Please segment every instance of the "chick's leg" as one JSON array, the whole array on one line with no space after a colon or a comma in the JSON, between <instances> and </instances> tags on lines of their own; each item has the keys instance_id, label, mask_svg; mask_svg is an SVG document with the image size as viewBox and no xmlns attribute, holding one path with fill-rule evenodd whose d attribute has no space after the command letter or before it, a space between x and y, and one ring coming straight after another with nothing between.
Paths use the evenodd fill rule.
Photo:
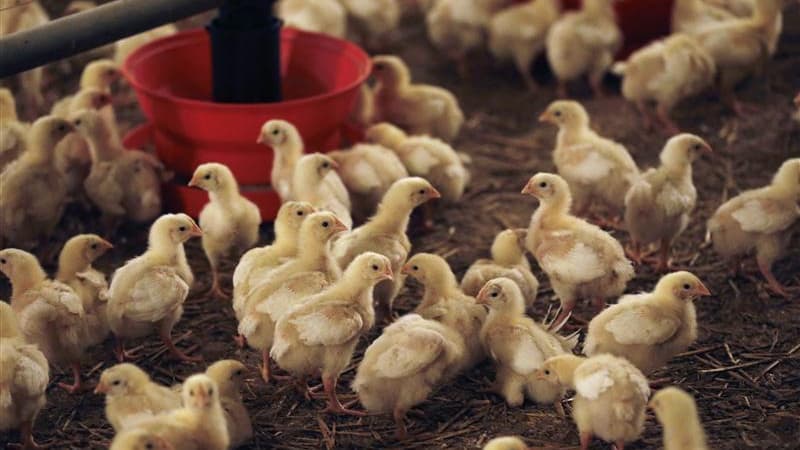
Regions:
<instances>
[{"instance_id":1,"label":"chick's leg","mask_svg":"<svg viewBox=\"0 0 800 450\"><path fill-rule=\"evenodd\" d=\"M771 269L771 264L766 261L759 259L758 264L759 269L766 280L768 284L768 288L777 294L786 298L790 298L791 296L790 290L781 284L774 275Z\"/></svg>"},{"instance_id":2,"label":"chick's leg","mask_svg":"<svg viewBox=\"0 0 800 450\"><path fill-rule=\"evenodd\" d=\"M656 109L657 116L665 130L669 135L679 134L680 130L678 126L673 122L669 115L670 108L666 105L662 104L659 104Z\"/></svg>"},{"instance_id":3,"label":"chick's leg","mask_svg":"<svg viewBox=\"0 0 800 450\"><path fill-rule=\"evenodd\" d=\"M182 361L187 362L198 362L202 361L202 357L198 356L192 357L187 355L177 348L171 336L171 327L162 327L160 331L160 337L165 345L172 355Z\"/></svg>"},{"instance_id":4,"label":"chick's leg","mask_svg":"<svg viewBox=\"0 0 800 450\"><path fill-rule=\"evenodd\" d=\"M58 383L58 386L66 390L69 394L74 394L79 391L82 387L81 373L80 364L76 362L71 364L71 368L73 373L73 384L62 383Z\"/></svg>"},{"instance_id":5,"label":"chick's leg","mask_svg":"<svg viewBox=\"0 0 800 450\"><path fill-rule=\"evenodd\" d=\"M588 450L592 437L592 433L590 432L582 432L580 435L580 440L581 450Z\"/></svg>"},{"instance_id":6,"label":"chick's leg","mask_svg":"<svg viewBox=\"0 0 800 450\"><path fill-rule=\"evenodd\" d=\"M331 376L323 376L323 382L324 390L328 398L328 405L324 411L332 413L353 415L356 416L366 416L366 413L345 408L340 402L336 393L337 377Z\"/></svg>"},{"instance_id":7,"label":"chick's leg","mask_svg":"<svg viewBox=\"0 0 800 450\"><path fill-rule=\"evenodd\" d=\"M405 424L405 420L406 412L400 409L395 409L393 413L394 420L396 425L395 436L398 441L402 441L406 440L408 436L407 429Z\"/></svg>"},{"instance_id":8,"label":"chick's leg","mask_svg":"<svg viewBox=\"0 0 800 450\"><path fill-rule=\"evenodd\" d=\"M571 314L572 310L573 310L575 301L573 300L570 302L562 302L561 312L559 314L549 327L551 330L559 328L562 323L568 319Z\"/></svg>"},{"instance_id":9,"label":"chick's leg","mask_svg":"<svg viewBox=\"0 0 800 450\"><path fill-rule=\"evenodd\" d=\"M122 339L118 337L114 336L114 353L117 361L121 363L127 360L134 360L138 358L138 356L135 352L131 351L126 351L124 347L124 343Z\"/></svg>"},{"instance_id":10,"label":"chick's leg","mask_svg":"<svg viewBox=\"0 0 800 450\"><path fill-rule=\"evenodd\" d=\"M20 430L21 448L28 450L37 450L46 448L46 446L43 446L36 443L33 437L32 430L32 421L21 422L19 432Z\"/></svg>"},{"instance_id":11,"label":"chick's leg","mask_svg":"<svg viewBox=\"0 0 800 450\"><path fill-rule=\"evenodd\" d=\"M616 442L615 446L616 450L624 450L625 444L625 442L621 440L620 440Z\"/></svg>"}]
</instances>

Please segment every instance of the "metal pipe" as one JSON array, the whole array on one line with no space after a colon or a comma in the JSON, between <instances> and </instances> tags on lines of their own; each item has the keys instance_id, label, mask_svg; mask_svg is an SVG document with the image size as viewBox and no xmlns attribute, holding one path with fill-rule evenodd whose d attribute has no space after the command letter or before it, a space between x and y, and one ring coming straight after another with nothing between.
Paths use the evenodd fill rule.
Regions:
<instances>
[{"instance_id":1,"label":"metal pipe","mask_svg":"<svg viewBox=\"0 0 800 450\"><path fill-rule=\"evenodd\" d=\"M9 35L0 39L0 78L12 75L116 41L123 38L221 6L227 0L116 0L82 13L71 15L54 20L44 25Z\"/></svg>"}]
</instances>

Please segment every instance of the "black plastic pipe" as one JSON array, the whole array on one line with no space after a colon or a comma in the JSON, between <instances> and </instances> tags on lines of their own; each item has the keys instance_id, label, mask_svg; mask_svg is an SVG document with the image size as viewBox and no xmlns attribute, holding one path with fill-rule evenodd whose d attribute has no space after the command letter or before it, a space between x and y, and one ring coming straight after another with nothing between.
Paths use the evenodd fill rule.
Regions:
<instances>
[{"instance_id":1,"label":"black plastic pipe","mask_svg":"<svg viewBox=\"0 0 800 450\"><path fill-rule=\"evenodd\" d=\"M71 15L54 20L44 25L9 35L0 39L0 78L12 75L107 44L132 35L221 6L227 0L116 0L82 13Z\"/></svg>"}]
</instances>

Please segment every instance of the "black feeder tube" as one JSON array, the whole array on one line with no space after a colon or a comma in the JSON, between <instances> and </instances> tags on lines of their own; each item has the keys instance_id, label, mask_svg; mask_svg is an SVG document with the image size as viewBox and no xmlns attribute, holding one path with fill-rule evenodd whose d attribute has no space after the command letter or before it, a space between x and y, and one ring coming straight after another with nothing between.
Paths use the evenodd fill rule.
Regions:
<instances>
[{"instance_id":1,"label":"black feeder tube","mask_svg":"<svg viewBox=\"0 0 800 450\"><path fill-rule=\"evenodd\" d=\"M277 102L281 100L280 53L280 35L281 21L272 15L273 0L228 0L221 6L218 16L207 27L211 41L213 97L214 102L239 103L258 103Z\"/></svg>"},{"instance_id":2,"label":"black feeder tube","mask_svg":"<svg viewBox=\"0 0 800 450\"><path fill-rule=\"evenodd\" d=\"M54 20L41 26L9 35L0 39L0 78L12 75L107 44L144 31L219 7L226 0L116 0L82 13L75 14Z\"/></svg>"}]
</instances>

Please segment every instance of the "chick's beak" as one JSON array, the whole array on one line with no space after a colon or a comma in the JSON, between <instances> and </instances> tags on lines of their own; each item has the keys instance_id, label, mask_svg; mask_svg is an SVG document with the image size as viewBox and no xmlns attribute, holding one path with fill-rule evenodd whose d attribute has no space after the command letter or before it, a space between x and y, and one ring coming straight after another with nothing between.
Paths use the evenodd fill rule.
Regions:
<instances>
[{"instance_id":1,"label":"chick's beak","mask_svg":"<svg viewBox=\"0 0 800 450\"><path fill-rule=\"evenodd\" d=\"M710 291L706 286L701 283L699 285L695 287L694 292L696 295L703 296L709 296L713 294Z\"/></svg>"},{"instance_id":2,"label":"chick's beak","mask_svg":"<svg viewBox=\"0 0 800 450\"><path fill-rule=\"evenodd\" d=\"M108 392L108 388L104 383L100 382L96 386L94 390L94 394L105 394Z\"/></svg>"},{"instance_id":3,"label":"chick's beak","mask_svg":"<svg viewBox=\"0 0 800 450\"><path fill-rule=\"evenodd\" d=\"M476 297L476 301L478 304L487 305L489 304L488 297L488 291L487 286L484 286L479 292Z\"/></svg>"},{"instance_id":4,"label":"chick's beak","mask_svg":"<svg viewBox=\"0 0 800 450\"><path fill-rule=\"evenodd\" d=\"M113 244L108 241L104 239L100 239L98 243L106 250L112 249L114 248Z\"/></svg>"},{"instance_id":5,"label":"chick's beak","mask_svg":"<svg viewBox=\"0 0 800 450\"><path fill-rule=\"evenodd\" d=\"M336 218L333 225L333 229L335 233L347 231L350 229L348 227L337 218Z\"/></svg>"},{"instance_id":6,"label":"chick's beak","mask_svg":"<svg viewBox=\"0 0 800 450\"><path fill-rule=\"evenodd\" d=\"M401 272L403 274L410 275L412 271L411 270L411 265L409 264L407 264L402 267Z\"/></svg>"},{"instance_id":7,"label":"chick's beak","mask_svg":"<svg viewBox=\"0 0 800 450\"><path fill-rule=\"evenodd\" d=\"M392 270L390 266L387 266L382 274L382 276L381 278L385 280L393 280L393 274Z\"/></svg>"},{"instance_id":8,"label":"chick's beak","mask_svg":"<svg viewBox=\"0 0 800 450\"><path fill-rule=\"evenodd\" d=\"M263 133L261 133L257 138L256 143L264 145L268 145L268 144L265 137Z\"/></svg>"},{"instance_id":9,"label":"chick's beak","mask_svg":"<svg viewBox=\"0 0 800 450\"><path fill-rule=\"evenodd\" d=\"M335 170L337 170L341 167L340 166L336 161L332 160L331 159L330 164L331 168Z\"/></svg>"},{"instance_id":10,"label":"chick's beak","mask_svg":"<svg viewBox=\"0 0 800 450\"><path fill-rule=\"evenodd\" d=\"M548 111L544 111L546 112L541 113L539 117L538 116L538 121L541 122L551 123L552 121L552 117Z\"/></svg>"},{"instance_id":11,"label":"chick's beak","mask_svg":"<svg viewBox=\"0 0 800 450\"><path fill-rule=\"evenodd\" d=\"M525 185L525 186L521 192L523 194L527 195L536 196L536 190L534 186L530 182Z\"/></svg>"},{"instance_id":12,"label":"chick's beak","mask_svg":"<svg viewBox=\"0 0 800 450\"><path fill-rule=\"evenodd\" d=\"M701 148L702 151L706 153L713 153L713 149L712 148L709 144L706 143L705 142Z\"/></svg>"},{"instance_id":13,"label":"chick's beak","mask_svg":"<svg viewBox=\"0 0 800 450\"><path fill-rule=\"evenodd\" d=\"M204 234L202 230L197 224L193 223L190 232L190 236L195 237L200 237Z\"/></svg>"},{"instance_id":14,"label":"chick's beak","mask_svg":"<svg viewBox=\"0 0 800 450\"><path fill-rule=\"evenodd\" d=\"M539 380L545 380L546 378L543 371L539 370L536 374L536 379Z\"/></svg>"},{"instance_id":15,"label":"chick's beak","mask_svg":"<svg viewBox=\"0 0 800 450\"><path fill-rule=\"evenodd\" d=\"M441 195L439 191L432 187L428 189L428 198L431 199L436 199L441 198Z\"/></svg>"}]
</instances>

